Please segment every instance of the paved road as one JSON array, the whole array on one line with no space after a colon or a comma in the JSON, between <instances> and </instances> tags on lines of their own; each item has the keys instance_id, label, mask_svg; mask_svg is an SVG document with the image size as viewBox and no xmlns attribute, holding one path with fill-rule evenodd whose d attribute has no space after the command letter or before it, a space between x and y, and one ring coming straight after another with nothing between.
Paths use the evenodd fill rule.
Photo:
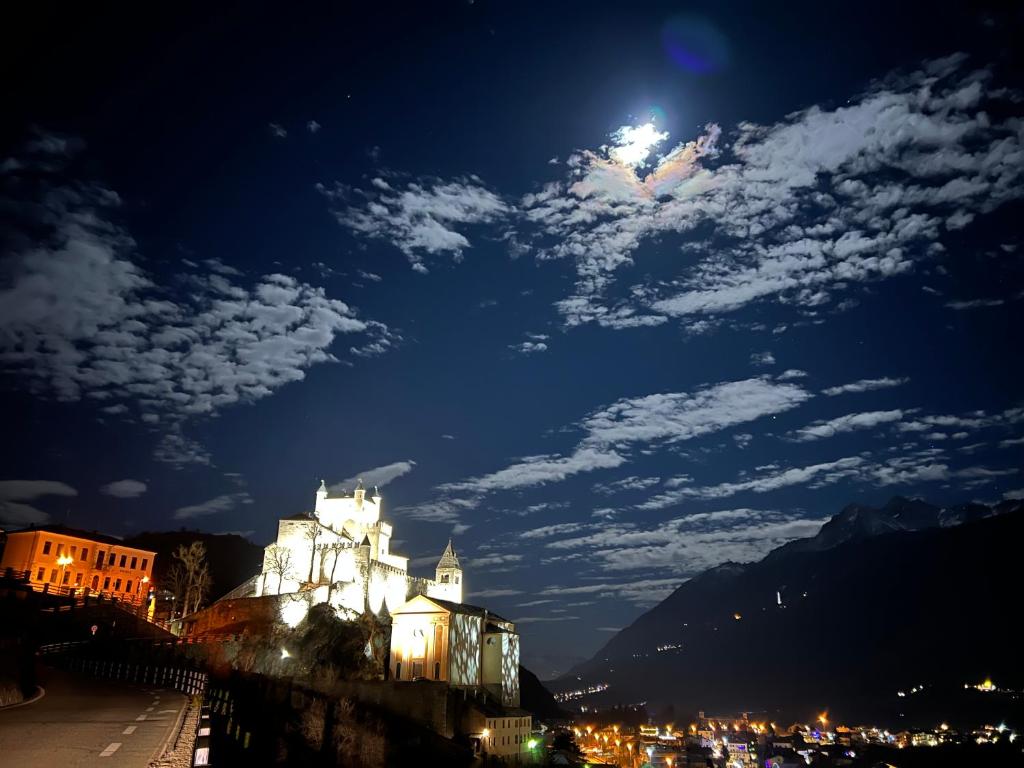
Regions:
<instances>
[{"instance_id":1,"label":"paved road","mask_svg":"<svg viewBox=\"0 0 1024 768\"><path fill-rule=\"evenodd\" d=\"M175 691L146 686L95 679L50 668L42 668L40 678L47 695L34 703L0 712L0 765L24 768L74 768L78 766L103 766L107 768L143 768L157 755L170 737L187 697Z\"/></svg>"}]
</instances>

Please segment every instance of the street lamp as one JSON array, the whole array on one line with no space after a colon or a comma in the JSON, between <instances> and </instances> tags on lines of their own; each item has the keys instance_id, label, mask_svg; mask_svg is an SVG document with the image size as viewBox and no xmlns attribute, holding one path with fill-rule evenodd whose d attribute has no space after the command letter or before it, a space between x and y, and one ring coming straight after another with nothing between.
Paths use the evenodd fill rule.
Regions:
<instances>
[{"instance_id":1,"label":"street lamp","mask_svg":"<svg viewBox=\"0 0 1024 768\"><path fill-rule=\"evenodd\" d=\"M60 587L63 587L65 579L67 566L73 563L73 558L69 555L65 554L58 557L56 562L62 567Z\"/></svg>"}]
</instances>

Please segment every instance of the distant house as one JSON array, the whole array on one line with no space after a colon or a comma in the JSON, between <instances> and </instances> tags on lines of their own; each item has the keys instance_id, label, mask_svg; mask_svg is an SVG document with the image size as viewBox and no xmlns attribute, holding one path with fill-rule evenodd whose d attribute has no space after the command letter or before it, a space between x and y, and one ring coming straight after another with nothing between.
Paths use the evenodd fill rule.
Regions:
<instances>
[{"instance_id":1,"label":"distant house","mask_svg":"<svg viewBox=\"0 0 1024 768\"><path fill-rule=\"evenodd\" d=\"M119 539L101 534L57 525L45 525L8 533L0 565L0 569L25 572L33 589L70 594L100 594L134 604L142 603L148 598L155 557L155 552L124 545Z\"/></svg>"}]
</instances>

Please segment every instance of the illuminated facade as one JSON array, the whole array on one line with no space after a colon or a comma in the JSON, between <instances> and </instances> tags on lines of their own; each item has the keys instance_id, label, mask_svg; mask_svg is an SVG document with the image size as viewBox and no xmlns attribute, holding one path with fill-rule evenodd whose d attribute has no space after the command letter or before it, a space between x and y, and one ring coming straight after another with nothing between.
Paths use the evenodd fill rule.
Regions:
<instances>
[{"instance_id":1,"label":"illuminated facade","mask_svg":"<svg viewBox=\"0 0 1024 768\"><path fill-rule=\"evenodd\" d=\"M519 678L519 639L514 624L482 608L419 595L392 612L392 632L389 676L395 680L411 680L422 679L446 681L453 687L477 688L487 690L502 707L517 707L520 701Z\"/></svg>"},{"instance_id":2,"label":"illuminated facade","mask_svg":"<svg viewBox=\"0 0 1024 768\"><path fill-rule=\"evenodd\" d=\"M368 497L361 483L353 492L332 496L321 481L312 515L302 514L280 520L277 540L265 549L264 564L256 585L256 595L295 595L304 606L327 602L341 613L362 613L366 608L377 614L385 604L389 611L402 605L412 596L422 593L458 604L463 599L463 576L459 561L450 541L439 561L433 579L412 577L408 572L408 558L391 552L392 525L381 519L382 498L376 490Z\"/></svg>"},{"instance_id":3,"label":"illuminated facade","mask_svg":"<svg viewBox=\"0 0 1024 768\"><path fill-rule=\"evenodd\" d=\"M135 604L146 601L149 593L155 556L154 552L126 546L117 539L93 532L82 531L58 525L47 525L9 533L0 564L0 570L25 571L34 590L78 594L99 594Z\"/></svg>"}]
</instances>

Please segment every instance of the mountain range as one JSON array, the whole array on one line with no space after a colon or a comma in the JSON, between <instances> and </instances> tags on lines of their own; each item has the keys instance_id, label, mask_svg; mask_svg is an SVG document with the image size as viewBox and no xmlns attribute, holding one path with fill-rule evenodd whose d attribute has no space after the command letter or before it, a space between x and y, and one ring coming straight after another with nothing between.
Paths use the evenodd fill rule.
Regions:
<instances>
[{"instance_id":1,"label":"mountain range","mask_svg":"<svg viewBox=\"0 0 1024 768\"><path fill-rule=\"evenodd\" d=\"M990 677L1019 690L1024 684L1024 667L1019 654L1020 546L1024 532L1024 501L1006 501L994 506L971 504L945 508L898 496L879 509L851 503L831 519L814 537L788 542L754 564L723 563L682 584L674 593L614 636L595 656L547 685L557 692L605 683L608 689L582 700L591 707L646 703L648 707L674 707L680 713L761 711L774 718L803 717L831 706L851 717L906 717L913 697L923 690L964 690L963 685Z\"/></svg>"}]
</instances>

